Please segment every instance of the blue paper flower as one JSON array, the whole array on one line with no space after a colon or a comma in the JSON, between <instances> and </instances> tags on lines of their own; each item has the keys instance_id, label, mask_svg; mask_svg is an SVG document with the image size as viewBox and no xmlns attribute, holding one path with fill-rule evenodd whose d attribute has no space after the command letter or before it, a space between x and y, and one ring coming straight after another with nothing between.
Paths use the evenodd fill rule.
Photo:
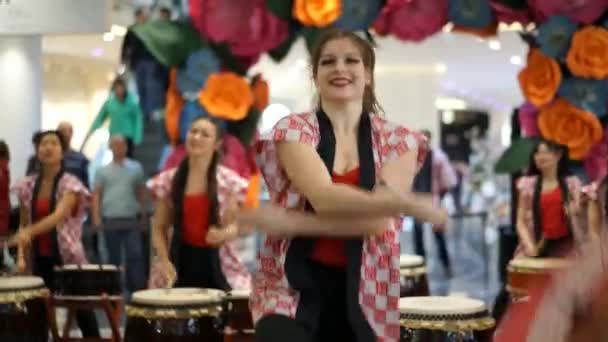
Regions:
<instances>
[{"instance_id":1,"label":"blue paper flower","mask_svg":"<svg viewBox=\"0 0 608 342\"><path fill-rule=\"evenodd\" d=\"M183 93L197 93L202 89L209 75L220 70L220 61L212 50L207 48L204 48L195 52L189 56L183 69L178 70L177 77L177 88Z\"/></svg>"},{"instance_id":2,"label":"blue paper flower","mask_svg":"<svg viewBox=\"0 0 608 342\"><path fill-rule=\"evenodd\" d=\"M454 25L472 28L484 28L489 26L493 21L493 14L492 9L488 0L449 0L449 10L448 15L449 19Z\"/></svg>"},{"instance_id":3,"label":"blue paper flower","mask_svg":"<svg viewBox=\"0 0 608 342\"><path fill-rule=\"evenodd\" d=\"M342 0L342 13L333 25L334 27L352 31L365 30L372 26L373 23L378 16L383 6L383 1L379 0Z\"/></svg>"},{"instance_id":4,"label":"blue paper flower","mask_svg":"<svg viewBox=\"0 0 608 342\"><path fill-rule=\"evenodd\" d=\"M564 98L577 107L581 109L592 113L601 118L607 113L608 89L608 80L596 80L577 78L573 77L564 80L558 91L558 95Z\"/></svg>"},{"instance_id":5,"label":"blue paper flower","mask_svg":"<svg viewBox=\"0 0 608 342\"><path fill-rule=\"evenodd\" d=\"M182 109L179 120L179 127L180 137L181 141L185 141L188 132L190 128L191 123L196 119L200 117L207 117L209 116L206 110L199 103L197 99L193 101L186 101Z\"/></svg>"},{"instance_id":6,"label":"blue paper flower","mask_svg":"<svg viewBox=\"0 0 608 342\"><path fill-rule=\"evenodd\" d=\"M565 57L569 49L571 38L578 28L577 24L566 16L552 16L539 26L537 42L540 46L540 50L546 55L556 59L561 59Z\"/></svg>"}]
</instances>

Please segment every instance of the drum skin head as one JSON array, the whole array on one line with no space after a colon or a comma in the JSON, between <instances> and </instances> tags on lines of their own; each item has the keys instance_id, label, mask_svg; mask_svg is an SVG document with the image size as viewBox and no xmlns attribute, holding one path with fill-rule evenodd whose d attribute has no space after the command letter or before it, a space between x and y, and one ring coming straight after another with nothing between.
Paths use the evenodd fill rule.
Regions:
<instances>
[{"instance_id":1,"label":"drum skin head","mask_svg":"<svg viewBox=\"0 0 608 342\"><path fill-rule=\"evenodd\" d=\"M417 267L424 266L424 259L422 256L416 255L401 255L400 258L400 268Z\"/></svg>"},{"instance_id":2,"label":"drum skin head","mask_svg":"<svg viewBox=\"0 0 608 342\"><path fill-rule=\"evenodd\" d=\"M10 276L6 277L0 277L0 291L5 291L26 289L37 288L44 286L44 282L42 278L31 276Z\"/></svg>"},{"instance_id":3,"label":"drum skin head","mask_svg":"<svg viewBox=\"0 0 608 342\"><path fill-rule=\"evenodd\" d=\"M510 261L509 266L516 268L537 269L541 270L546 269L562 269L572 265L572 261L567 259L561 258L539 258L519 257Z\"/></svg>"},{"instance_id":4,"label":"drum skin head","mask_svg":"<svg viewBox=\"0 0 608 342\"><path fill-rule=\"evenodd\" d=\"M404 297L399 300L399 307L402 314L433 315L477 314L486 311L486 307L484 302L476 299L462 297L442 296L427 296L425 297Z\"/></svg>"},{"instance_id":5,"label":"drum skin head","mask_svg":"<svg viewBox=\"0 0 608 342\"><path fill-rule=\"evenodd\" d=\"M213 289L193 288L172 288L170 289L153 289L138 291L133 294L132 302L136 304L152 305L157 306L176 306L199 305L206 305L216 303L220 303L226 295L223 291Z\"/></svg>"},{"instance_id":6,"label":"drum skin head","mask_svg":"<svg viewBox=\"0 0 608 342\"><path fill-rule=\"evenodd\" d=\"M107 264L86 264L80 265L72 264L68 264L66 265L61 266L57 269L68 271L82 270L87 271L117 271L118 269L115 265Z\"/></svg>"},{"instance_id":7,"label":"drum skin head","mask_svg":"<svg viewBox=\"0 0 608 342\"><path fill-rule=\"evenodd\" d=\"M251 291L247 289L234 289L228 293L229 297L231 297L235 299L249 299Z\"/></svg>"}]
</instances>

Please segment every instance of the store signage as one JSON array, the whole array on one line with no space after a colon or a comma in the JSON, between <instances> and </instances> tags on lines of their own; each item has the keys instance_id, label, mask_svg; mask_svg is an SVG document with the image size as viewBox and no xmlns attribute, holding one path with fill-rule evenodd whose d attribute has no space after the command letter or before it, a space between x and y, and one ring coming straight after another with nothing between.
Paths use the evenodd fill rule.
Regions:
<instances>
[{"instance_id":1,"label":"store signage","mask_svg":"<svg viewBox=\"0 0 608 342\"><path fill-rule=\"evenodd\" d=\"M110 26L111 5L109 0L0 0L0 35L56 34L99 33L107 31Z\"/></svg>"}]
</instances>

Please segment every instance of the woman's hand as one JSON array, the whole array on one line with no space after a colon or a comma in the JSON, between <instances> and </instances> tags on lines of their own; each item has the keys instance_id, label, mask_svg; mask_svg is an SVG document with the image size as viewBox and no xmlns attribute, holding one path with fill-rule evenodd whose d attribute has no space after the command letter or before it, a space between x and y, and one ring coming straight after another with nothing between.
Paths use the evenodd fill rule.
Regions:
<instances>
[{"instance_id":1,"label":"woman's hand","mask_svg":"<svg viewBox=\"0 0 608 342\"><path fill-rule=\"evenodd\" d=\"M174 265L168 260L158 260L156 267L158 267L158 271L161 278L162 283L160 287L166 288L170 288L174 285L177 278L177 274Z\"/></svg>"},{"instance_id":2,"label":"woman's hand","mask_svg":"<svg viewBox=\"0 0 608 342\"><path fill-rule=\"evenodd\" d=\"M214 226L210 226L209 230L206 237L206 243L207 243L213 246L219 246L229 241L236 239L239 235L239 231L236 224L233 223L221 228Z\"/></svg>"},{"instance_id":3,"label":"woman's hand","mask_svg":"<svg viewBox=\"0 0 608 342\"><path fill-rule=\"evenodd\" d=\"M537 257L539 253L539 251L537 247L536 246L524 244L524 254L529 257Z\"/></svg>"},{"instance_id":4,"label":"woman's hand","mask_svg":"<svg viewBox=\"0 0 608 342\"><path fill-rule=\"evenodd\" d=\"M31 244L32 236L29 229L26 227L19 229L18 232L9 239L8 244L10 246L17 246L20 248L28 248Z\"/></svg>"}]
</instances>

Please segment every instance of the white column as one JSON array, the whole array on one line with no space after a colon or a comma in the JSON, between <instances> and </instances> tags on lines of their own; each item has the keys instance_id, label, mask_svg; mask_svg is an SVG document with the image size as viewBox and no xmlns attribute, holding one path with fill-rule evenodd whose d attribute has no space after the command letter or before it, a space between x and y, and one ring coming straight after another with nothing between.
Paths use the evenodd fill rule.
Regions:
<instances>
[{"instance_id":1,"label":"white column","mask_svg":"<svg viewBox=\"0 0 608 342\"><path fill-rule=\"evenodd\" d=\"M25 172L27 161L33 150L31 146L31 135L41 128L42 78L42 50L41 37L37 35L21 36L0 36L0 139L4 139L9 146L11 154L10 169L13 181L23 176Z\"/></svg>"},{"instance_id":2,"label":"white column","mask_svg":"<svg viewBox=\"0 0 608 342\"><path fill-rule=\"evenodd\" d=\"M378 100L385 110L387 119L411 129L428 129L433 136L432 143L435 147L439 145L440 119L437 108L435 106L435 101L439 93L439 73L432 67L419 67L397 66L395 67L378 68L375 74L376 92Z\"/></svg>"}]
</instances>

